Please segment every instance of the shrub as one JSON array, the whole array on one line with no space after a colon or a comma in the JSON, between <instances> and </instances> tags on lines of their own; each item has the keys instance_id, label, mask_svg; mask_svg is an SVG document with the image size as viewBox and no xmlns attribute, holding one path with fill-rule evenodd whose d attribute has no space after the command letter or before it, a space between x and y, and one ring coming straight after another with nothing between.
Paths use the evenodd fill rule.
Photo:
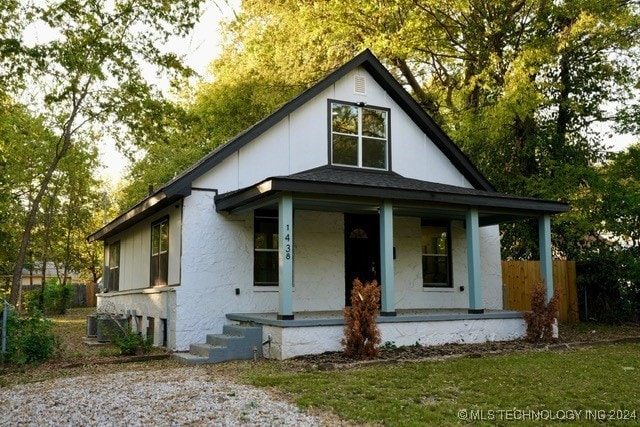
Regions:
<instances>
[{"instance_id":1,"label":"shrub","mask_svg":"<svg viewBox=\"0 0 640 427\"><path fill-rule=\"evenodd\" d=\"M116 342L120 349L121 354L126 355L134 355L140 353L149 353L152 347L152 337L144 338L140 332L134 332L129 325L121 336L116 337Z\"/></svg>"},{"instance_id":2,"label":"shrub","mask_svg":"<svg viewBox=\"0 0 640 427\"><path fill-rule=\"evenodd\" d=\"M553 327L557 318L558 310L558 290L556 289L553 296L547 304L546 299L546 287L543 282L539 282L535 286L531 294L531 311L522 313L527 325L526 336L526 340L530 342L550 342L556 340L553 336Z\"/></svg>"},{"instance_id":3,"label":"shrub","mask_svg":"<svg viewBox=\"0 0 640 427\"><path fill-rule=\"evenodd\" d=\"M68 308L74 293L74 288L72 284L61 285L57 279L51 279L45 283L44 296L43 300L44 302L43 311L48 314L65 314ZM25 302L28 307L38 307L40 297L42 290L35 290L28 293L25 297Z\"/></svg>"},{"instance_id":4,"label":"shrub","mask_svg":"<svg viewBox=\"0 0 640 427\"><path fill-rule=\"evenodd\" d=\"M43 317L42 313L36 309L27 310L27 313L21 316L15 310L11 309L9 313L7 325L7 349L6 360L10 362L21 364L37 364L52 359L60 349L60 339L52 331L51 321Z\"/></svg>"},{"instance_id":5,"label":"shrub","mask_svg":"<svg viewBox=\"0 0 640 427\"><path fill-rule=\"evenodd\" d=\"M351 292L351 307L344 307L343 314L345 319L346 325L344 329L345 338L340 341L344 348L344 352L346 356L362 359L370 359L379 356L379 350L378 345L381 341L380 332L376 324L376 319L378 312L380 297L380 288L376 280L369 283L362 284L359 279L355 279L353 283L353 288Z\"/></svg>"}]
</instances>

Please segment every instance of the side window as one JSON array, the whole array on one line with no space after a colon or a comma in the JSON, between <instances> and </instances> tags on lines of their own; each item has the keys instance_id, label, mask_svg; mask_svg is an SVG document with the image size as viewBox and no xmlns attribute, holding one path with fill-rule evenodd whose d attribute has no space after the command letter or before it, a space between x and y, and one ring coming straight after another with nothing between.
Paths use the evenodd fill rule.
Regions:
<instances>
[{"instance_id":1,"label":"side window","mask_svg":"<svg viewBox=\"0 0 640 427\"><path fill-rule=\"evenodd\" d=\"M119 278L120 256L120 241L109 244L109 270L108 287L108 291L119 291Z\"/></svg>"},{"instance_id":2,"label":"side window","mask_svg":"<svg viewBox=\"0 0 640 427\"><path fill-rule=\"evenodd\" d=\"M254 286L278 286L279 282L278 238L278 216L277 211L269 210L256 210L254 214Z\"/></svg>"},{"instance_id":3,"label":"side window","mask_svg":"<svg viewBox=\"0 0 640 427\"><path fill-rule=\"evenodd\" d=\"M330 102L331 130L330 140L331 154L331 163L335 165L384 170L388 169L389 144L388 133L388 124L389 110L346 103Z\"/></svg>"},{"instance_id":4,"label":"side window","mask_svg":"<svg viewBox=\"0 0 640 427\"><path fill-rule=\"evenodd\" d=\"M450 230L449 225L439 224L429 224L423 222L421 235L422 253L422 261L423 287L452 287L451 273Z\"/></svg>"},{"instance_id":5,"label":"side window","mask_svg":"<svg viewBox=\"0 0 640 427\"><path fill-rule=\"evenodd\" d=\"M168 258L169 254L168 250L169 244L169 235L168 228L170 219L166 218L152 224L151 243L151 286L163 286L168 284Z\"/></svg>"}]
</instances>

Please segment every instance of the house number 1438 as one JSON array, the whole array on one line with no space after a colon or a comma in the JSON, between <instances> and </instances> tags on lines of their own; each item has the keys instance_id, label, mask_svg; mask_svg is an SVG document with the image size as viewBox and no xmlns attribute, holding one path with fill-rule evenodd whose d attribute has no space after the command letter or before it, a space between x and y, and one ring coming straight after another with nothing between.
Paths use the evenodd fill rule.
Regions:
<instances>
[{"instance_id":1,"label":"house number 1438","mask_svg":"<svg viewBox=\"0 0 640 427\"><path fill-rule=\"evenodd\" d=\"M290 229L289 223L285 225L287 233L285 235L284 239L287 243L285 245L285 259L290 261L291 257L291 238L289 233Z\"/></svg>"}]
</instances>

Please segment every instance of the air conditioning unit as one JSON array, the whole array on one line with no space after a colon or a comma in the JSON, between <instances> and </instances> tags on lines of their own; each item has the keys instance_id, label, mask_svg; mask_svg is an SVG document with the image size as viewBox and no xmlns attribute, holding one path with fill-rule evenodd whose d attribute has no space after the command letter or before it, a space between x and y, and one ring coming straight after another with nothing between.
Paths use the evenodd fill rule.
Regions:
<instances>
[{"instance_id":1,"label":"air conditioning unit","mask_svg":"<svg viewBox=\"0 0 640 427\"><path fill-rule=\"evenodd\" d=\"M86 337L89 338L95 338L97 335L98 322L97 321L97 314L92 314L87 316L86 327Z\"/></svg>"},{"instance_id":2,"label":"air conditioning unit","mask_svg":"<svg viewBox=\"0 0 640 427\"><path fill-rule=\"evenodd\" d=\"M123 316L118 316L112 315L102 314L97 316L97 329L96 334L98 342L113 342L119 337L123 336L127 327L127 318Z\"/></svg>"}]
</instances>

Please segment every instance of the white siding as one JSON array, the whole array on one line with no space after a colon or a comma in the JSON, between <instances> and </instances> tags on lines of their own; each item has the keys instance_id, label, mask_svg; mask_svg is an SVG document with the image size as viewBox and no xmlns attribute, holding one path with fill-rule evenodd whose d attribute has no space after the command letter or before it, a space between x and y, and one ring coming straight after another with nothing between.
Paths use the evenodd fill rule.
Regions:
<instances>
[{"instance_id":1,"label":"white siding","mask_svg":"<svg viewBox=\"0 0 640 427\"><path fill-rule=\"evenodd\" d=\"M372 106L382 107L391 109L390 118L391 165L394 171L405 177L454 185L470 187L469 183L435 145L398 106L364 69L356 69L295 111L217 166L194 182L195 187L217 188L222 193L250 186L270 177L292 174L328 164L329 140L329 115L328 100L365 103ZM354 95L354 75L367 75L367 95Z\"/></svg>"},{"instance_id":2,"label":"white siding","mask_svg":"<svg viewBox=\"0 0 640 427\"><path fill-rule=\"evenodd\" d=\"M181 201L176 203L131 228L108 239L108 243L120 241L120 291L145 288L150 286L151 233L151 224L159 219L169 216L169 250L168 285L180 284L180 261L182 226L181 213L182 215Z\"/></svg>"}]
</instances>

